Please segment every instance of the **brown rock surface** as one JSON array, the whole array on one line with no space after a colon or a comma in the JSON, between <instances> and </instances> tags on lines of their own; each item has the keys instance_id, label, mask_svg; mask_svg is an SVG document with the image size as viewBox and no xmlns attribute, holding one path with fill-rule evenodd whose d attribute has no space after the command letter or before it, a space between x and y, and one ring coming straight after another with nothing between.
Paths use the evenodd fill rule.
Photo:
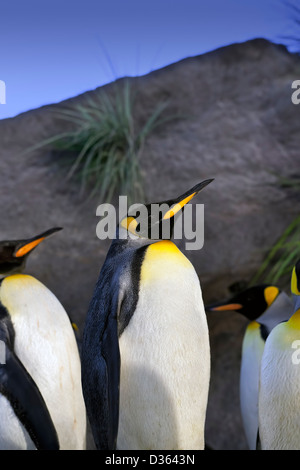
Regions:
<instances>
[{"instance_id":1,"label":"brown rock surface","mask_svg":"<svg viewBox=\"0 0 300 470\"><path fill-rule=\"evenodd\" d=\"M294 199L276 183L278 175L300 174L299 142L299 108L291 103L291 82L300 78L300 61L283 47L272 44L262 38L241 44L232 45L198 57L189 58L143 77L130 79L139 96L135 111L136 119L141 123L158 103L168 98L171 111L186 116L159 129L148 139L141 160L149 202L163 200L180 194L201 180L212 177L216 180L198 196L196 202L205 204L205 246L200 252L186 252L199 274L205 302L215 301L228 295L228 287L235 282L250 279L262 261L265 252L299 211ZM109 244L98 240L95 231L98 220L96 216L97 198L87 201L79 195L77 181L66 181L52 151L41 150L29 155L21 154L29 147L63 130L66 125L53 111L85 100L85 94L66 102L41 108L0 122L1 239L30 237L53 226L61 226L65 229L48 240L33 253L27 264L27 272L37 277L55 293L82 331L89 301ZM209 315L212 358L212 374L207 421L207 444L216 449L245 449L246 445L240 418L238 386L241 342L246 321L234 313L222 314ZM87 94L102 92L98 89Z\"/></svg>"}]
</instances>

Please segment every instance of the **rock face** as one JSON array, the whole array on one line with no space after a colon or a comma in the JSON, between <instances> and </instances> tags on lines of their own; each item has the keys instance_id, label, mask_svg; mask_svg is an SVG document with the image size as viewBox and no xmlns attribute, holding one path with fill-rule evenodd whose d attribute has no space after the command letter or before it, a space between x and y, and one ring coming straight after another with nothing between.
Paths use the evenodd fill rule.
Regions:
<instances>
[{"instance_id":1,"label":"rock face","mask_svg":"<svg viewBox=\"0 0 300 470\"><path fill-rule=\"evenodd\" d=\"M203 179L216 178L213 182L198 195L195 202L205 203L205 242L202 250L185 252L199 273L205 302L215 301L228 296L229 285L242 280L249 281L261 263L266 251L298 213L294 198L278 184L278 176L287 176L300 173L299 144L299 108L291 103L291 82L300 78L300 60L282 46L274 45L262 38L241 44L232 45L198 57L189 58L143 77L130 79L132 86L139 94L135 112L137 121L142 122L158 103L168 99L170 112L184 115L182 119L170 122L150 136L144 149L141 160L148 201L159 201L179 195ZM77 181L66 181L64 173L51 152L45 149L24 155L23 151L44 139L64 130L66 123L58 119L54 111L79 102L83 104L86 98L102 91L98 89L62 103L41 108L0 122L1 239L30 237L54 226L61 226L65 228L37 248L28 260L27 271L45 283L57 296L82 331L90 298L110 241L100 241L96 236L96 207L102 202L96 198L87 200L79 195ZM215 449L247 449L239 409L239 375L241 342L247 321L233 313L218 313L208 316L211 342L212 372L206 431L208 445ZM178 242L179 246L184 250L184 242Z\"/></svg>"}]
</instances>

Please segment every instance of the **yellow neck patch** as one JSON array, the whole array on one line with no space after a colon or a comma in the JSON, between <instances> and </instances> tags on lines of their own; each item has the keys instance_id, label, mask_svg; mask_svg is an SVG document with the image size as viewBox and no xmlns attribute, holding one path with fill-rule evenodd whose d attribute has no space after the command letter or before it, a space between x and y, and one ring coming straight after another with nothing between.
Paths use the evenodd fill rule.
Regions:
<instances>
[{"instance_id":1,"label":"yellow neck patch","mask_svg":"<svg viewBox=\"0 0 300 470\"><path fill-rule=\"evenodd\" d=\"M4 306L9 312L11 316L16 315L20 309L18 304L20 303L18 294L22 293L23 290L27 291L33 288L36 284L40 284L38 280L29 275L21 274L14 274L4 278L0 287L0 296L1 302Z\"/></svg>"},{"instance_id":2,"label":"yellow neck patch","mask_svg":"<svg viewBox=\"0 0 300 470\"><path fill-rule=\"evenodd\" d=\"M190 262L174 243L168 240L162 240L148 246L145 258L142 265L141 276L142 282L153 280L157 280L171 276L176 275L179 269L189 269L194 268Z\"/></svg>"},{"instance_id":3,"label":"yellow neck patch","mask_svg":"<svg viewBox=\"0 0 300 470\"><path fill-rule=\"evenodd\" d=\"M279 294L279 290L277 287L273 286L268 286L270 287L265 288L264 292L264 296L268 306L271 306L275 299L278 295Z\"/></svg>"},{"instance_id":4,"label":"yellow neck patch","mask_svg":"<svg viewBox=\"0 0 300 470\"><path fill-rule=\"evenodd\" d=\"M294 267L292 272L291 283L291 290L292 294L299 295L300 295L300 293L298 289L297 282L297 277L295 267Z\"/></svg>"},{"instance_id":5,"label":"yellow neck patch","mask_svg":"<svg viewBox=\"0 0 300 470\"><path fill-rule=\"evenodd\" d=\"M260 328L260 324L259 323L255 321L252 321L248 324L247 329L247 330L251 331L255 331Z\"/></svg>"},{"instance_id":6,"label":"yellow neck patch","mask_svg":"<svg viewBox=\"0 0 300 470\"><path fill-rule=\"evenodd\" d=\"M300 330L300 309L298 309L292 316L287 323L289 327L293 328L294 329Z\"/></svg>"},{"instance_id":7,"label":"yellow neck patch","mask_svg":"<svg viewBox=\"0 0 300 470\"><path fill-rule=\"evenodd\" d=\"M159 256L163 254L170 255L175 255L184 257L184 259L187 259L179 249L172 241L168 240L162 240L157 242L150 245L149 246L147 252L151 253L152 256Z\"/></svg>"}]
</instances>

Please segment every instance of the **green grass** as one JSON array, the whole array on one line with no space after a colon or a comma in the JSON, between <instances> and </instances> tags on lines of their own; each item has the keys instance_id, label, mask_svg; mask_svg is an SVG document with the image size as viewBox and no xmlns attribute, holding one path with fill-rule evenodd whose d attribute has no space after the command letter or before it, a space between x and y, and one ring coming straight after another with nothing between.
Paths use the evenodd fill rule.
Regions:
<instances>
[{"instance_id":1,"label":"green grass","mask_svg":"<svg viewBox=\"0 0 300 470\"><path fill-rule=\"evenodd\" d=\"M293 267L300 258L300 214L290 223L275 243L269 250L263 262L257 272L252 279L250 284L253 285L259 282L278 284L282 287L288 287L290 282L291 275ZM300 188L300 177L297 175L293 175L289 177L284 177L277 175L277 185L284 189L288 189L296 194L299 194Z\"/></svg>"},{"instance_id":2,"label":"green grass","mask_svg":"<svg viewBox=\"0 0 300 470\"><path fill-rule=\"evenodd\" d=\"M135 202L145 198L143 187L143 179L140 167L140 158L147 138L157 127L174 118L174 116L163 116L168 103L159 103L147 118L143 125L137 125L134 118L134 106L136 97L132 93L129 81L124 81L122 86L116 86L113 94L109 94L102 90L95 98L87 97L85 103L72 108L59 110L59 118L67 121L72 124L72 130L54 136L36 145L32 150L46 146L75 156L71 161L67 179L76 176L80 179L81 191L88 191L92 197L95 193L103 200L110 202L114 194L127 195L130 202Z\"/></svg>"},{"instance_id":3,"label":"green grass","mask_svg":"<svg viewBox=\"0 0 300 470\"><path fill-rule=\"evenodd\" d=\"M260 281L264 282L277 283L287 286L289 285L293 267L300 258L300 216L297 216L289 225L274 245L269 251L264 261L250 283L252 285ZM297 54L300 55L300 34L298 33L300 26L300 8L298 0L283 0L283 4L290 10L290 18L293 23L293 33L281 37L291 41L290 45L294 46ZM298 174L291 177L278 177L277 182L282 188L287 188L296 191L299 195L300 187L300 178Z\"/></svg>"},{"instance_id":4,"label":"green grass","mask_svg":"<svg viewBox=\"0 0 300 470\"><path fill-rule=\"evenodd\" d=\"M300 258L300 215L292 221L277 241L269 251L265 259L257 272L251 281L251 285L261 282L288 285L290 281L290 277L294 266Z\"/></svg>"}]
</instances>

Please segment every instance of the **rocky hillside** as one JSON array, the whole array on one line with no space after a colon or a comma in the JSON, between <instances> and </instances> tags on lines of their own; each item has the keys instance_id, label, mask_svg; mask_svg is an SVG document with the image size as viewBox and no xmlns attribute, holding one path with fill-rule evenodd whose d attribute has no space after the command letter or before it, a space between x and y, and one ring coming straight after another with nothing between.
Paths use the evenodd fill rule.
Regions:
<instances>
[{"instance_id":1,"label":"rocky hillside","mask_svg":"<svg viewBox=\"0 0 300 470\"><path fill-rule=\"evenodd\" d=\"M197 198L197 202L205 204L205 242L203 250L185 253L193 263L200 277L205 302L215 301L228 295L230 285L243 280L248 281L256 271L268 249L298 212L298 200L278 184L278 176L300 175L299 149L300 145L299 118L300 108L291 103L291 82L300 78L300 61L282 46L274 45L262 38L241 44L235 44L198 57L189 58L143 77L130 79L132 86L139 94L135 112L137 121L141 122L158 103L169 99L170 111L186 117L169 123L149 137L141 161L149 201L159 201L179 195L203 179L216 178ZM27 264L27 272L36 276L55 293L82 331L89 301L109 244L98 240L96 234L98 198L88 200L79 194L77 181L67 181L54 153L47 149L24 155L23 151L44 139L64 130L65 125L54 112L62 107L84 102L86 97L102 92L101 88L59 104L43 107L0 122L1 239L30 237L53 226L61 226L65 229L48 240L33 253ZM247 322L233 313L214 313L208 317L211 338L212 376L207 421L207 444L216 449L246 449L240 416L238 388L241 340Z\"/></svg>"}]
</instances>

